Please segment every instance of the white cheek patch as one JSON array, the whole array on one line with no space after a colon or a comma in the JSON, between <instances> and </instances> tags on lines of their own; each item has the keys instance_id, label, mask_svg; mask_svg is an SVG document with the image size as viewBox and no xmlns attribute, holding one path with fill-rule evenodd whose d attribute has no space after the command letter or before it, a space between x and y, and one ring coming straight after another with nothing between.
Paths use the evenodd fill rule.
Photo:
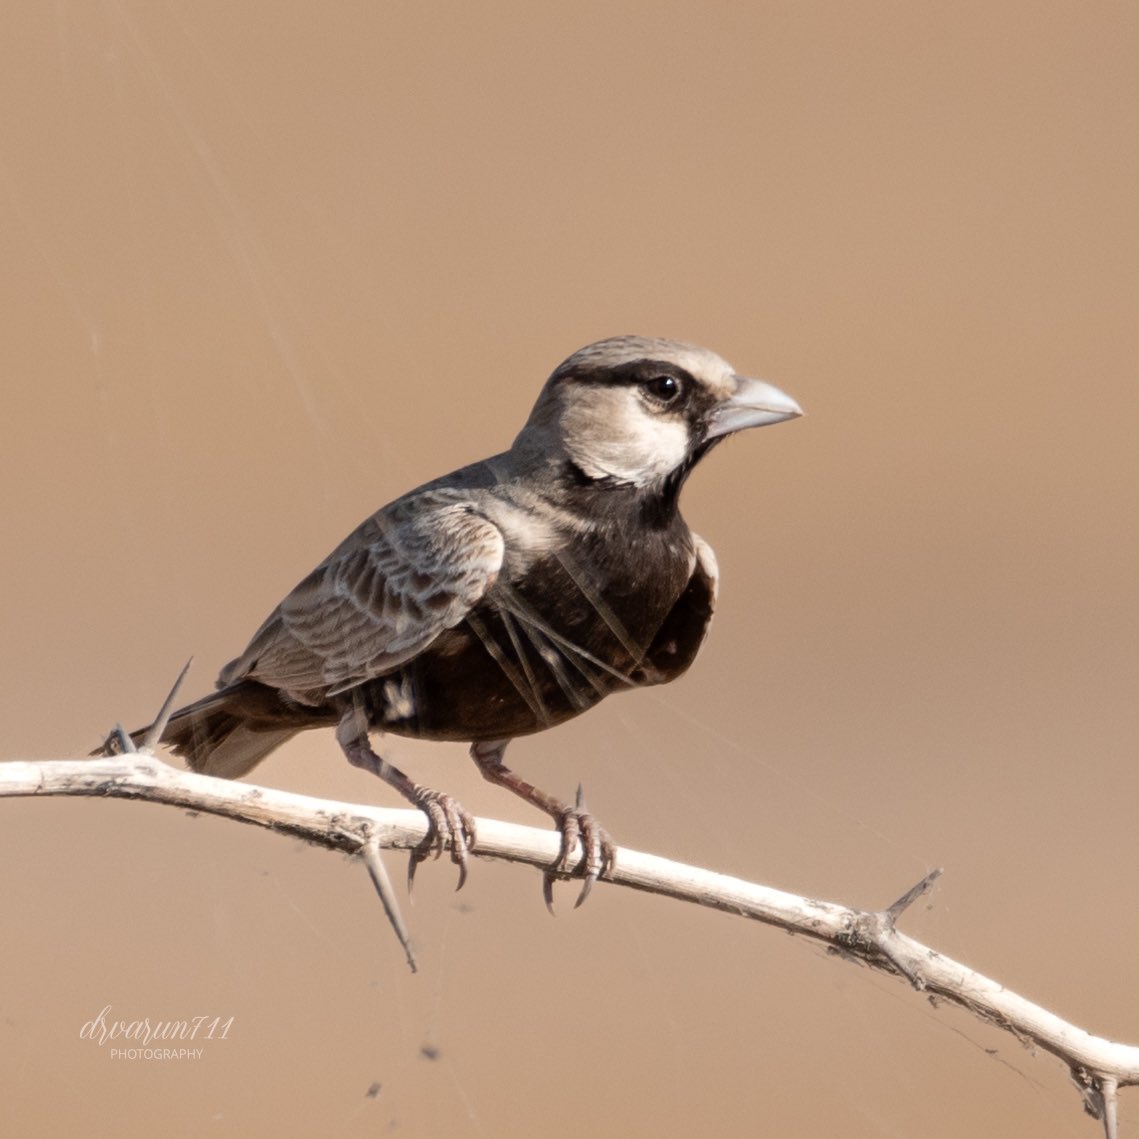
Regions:
<instances>
[{"instance_id":1,"label":"white cheek patch","mask_svg":"<svg viewBox=\"0 0 1139 1139\"><path fill-rule=\"evenodd\" d=\"M627 387L598 390L588 406L568 407L563 425L567 449L578 466L591 478L610 478L642 487L659 481L681 466L688 457L690 440L687 423L666 414L655 413L644 406L637 392Z\"/></svg>"}]
</instances>

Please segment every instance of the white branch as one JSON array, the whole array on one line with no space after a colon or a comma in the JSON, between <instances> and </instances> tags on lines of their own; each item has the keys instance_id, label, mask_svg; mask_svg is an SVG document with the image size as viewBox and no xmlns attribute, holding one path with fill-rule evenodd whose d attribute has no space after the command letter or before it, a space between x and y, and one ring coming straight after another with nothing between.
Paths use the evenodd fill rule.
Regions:
<instances>
[{"instance_id":1,"label":"white branch","mask_svg":"<svg viewBox=\"0 0 1139 1139\"><path fill-rule=\"evenodd\" d=\"M1139 1048L1095 1037L992 980L897 931L894 923L903 910L930 887L937 871L889 907L874 913L803 897L621 847L612 883L692 902L767 923L826 944L843 957L904 978L921 991L953 1003L1064 1060L1083 1095L1086 1110L1103 1121L1109 1139L1117 1134L1116 1089L1139 1083ZM143 752L111 758L0 763L0 797L63 795L142 799L236 819L293 835L318 845L357 854L365 861L406 950L406 938L378 854L379 848L412 849L426 838L426 817L419 811L328 801L178 770ZM544 870L559 856L557 832L479 818L474 856L532 864Z\"/></svg>"}]
</instances>

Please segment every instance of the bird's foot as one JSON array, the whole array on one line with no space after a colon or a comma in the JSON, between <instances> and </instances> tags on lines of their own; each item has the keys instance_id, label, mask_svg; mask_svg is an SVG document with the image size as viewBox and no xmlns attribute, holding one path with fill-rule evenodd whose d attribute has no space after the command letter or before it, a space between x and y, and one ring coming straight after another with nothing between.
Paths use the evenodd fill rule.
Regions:
<instances>
[{"instance_id":1,"label":"bird's foot","mask_svg":"<svg viewBox=\"0 0 1139 1139\"><path fill-rule=\"evenodd\" d=\"M583 875L584 881L574 908L580 907L586 900L599 877L611 878L616 860L616 847L610 835L585 808L583 792L579 785L575 807L563 807L556 817L557 827L561 835L561 845L558 859L543 875L543 893L547 909L553 914L553 886L556 879L571 876L576 870ZM580 841L582 856L577 868L571 868L571 855Z\"/></svg>"},{"instance_id":2,"label":"bird's foot","mask_svg":"<svg viewBox=\"0 0 1139 1139\"><path fill-rule=\"evenodd\" d=\"M475 843L476 831L474 818L450 795L420 786L374 751L369 741L367 723L360 708L353 706L346 711L337 728L337 738L350 764L370 772L386 782L427 815L429 826L424 840L410 852L407 883L410 895L418 865L432 854L438 859L445 847L450 847L451 859L459 868L458 890L465 884L467 876L468 853Z\"/></svg>"},{"instance_id":3,"label":"bird's foot","mask_svg":"<svg viewBox=\"0 0 1139 1139\"><path fill-rule=\"evenodd\" d=\"M476 843L476 827L474 819L455 798L445 793L425 788L418 788L413 801L428 816L429 828L423 841L410 852L407 883L410 894L418 865L430 856L440 857L445 847L449 847L451 859L459 868L458 890L463 887L467 879L469 851Z\"/></svg>"}]
</instances>

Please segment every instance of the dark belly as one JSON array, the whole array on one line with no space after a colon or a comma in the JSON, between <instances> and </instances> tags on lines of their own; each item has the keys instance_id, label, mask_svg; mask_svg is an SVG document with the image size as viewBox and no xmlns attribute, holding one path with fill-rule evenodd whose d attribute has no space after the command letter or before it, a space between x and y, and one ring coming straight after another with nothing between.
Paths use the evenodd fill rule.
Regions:
<instances>
[{"instance_id":1,"label":"dark belly","mask_svg":"<svg viewBox=\"0 0 1139 1139\"><path fill-rule=\"evenodd\" d=\"M543 658L530 645L516 651L501 620L485 614L475 618L481 629L476 635L469 620L443 637L402 670L368 684L364 703L374 724L387 731L424 738L471 741L513 738L552 726L586 710L614 689L629 685L583 662L579 668L560 653L555 664Z\"/></svg>"},{"instance_id":2,"label":"dark belly","mask_svg":"<svg viewBox=\"0 0 1139 1139\"><path fill-rule=\"evenodd\" d=\"M422 738L470 741L504 739L536 732L580 714L610 694L647 682L641 666L687 584L689 555L683 547L670 547L649 574L646 562L633 558L603 577L604 591L583 580L580 569L573 576L558 565L544 565L532 577L542 588L529 590L525 582L495 590L456 628L446 631L407 665L358 689L373 724L385 731Z\"/></svg>"}]
</instances>

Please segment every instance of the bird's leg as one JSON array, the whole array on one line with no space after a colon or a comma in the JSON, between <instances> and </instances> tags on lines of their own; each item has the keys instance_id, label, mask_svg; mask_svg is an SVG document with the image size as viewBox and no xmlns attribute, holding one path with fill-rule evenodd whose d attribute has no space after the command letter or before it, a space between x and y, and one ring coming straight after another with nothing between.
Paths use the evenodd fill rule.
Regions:
<instances>
[{"instance_id":1,"label":"bird's leg","mask_svg":"<svg viewBox=\"0 0 1139 1139\"><path fill-rule=\"evenodd\" d=\"M430 828L422 843L411 851L408 872L408 888L410 892L418 864L432 854L438 859L445 845L450 847L451 859L459 868L459 879L456 889L461 889L467 878L468 852L476 842L475 819L450 795L421 786L376 753L370 745L366 722L359 710L354 708L345 713L337 728L337 739L350 763L368 771L382 779L427 815Z\"/></svg>"},{"instance_id":2,"label":"bird's leg","mask_svg":"<svg viewBox=\"0 0 1139 1139\"><path fill-rule=\"evenodd\" d=\"M558 859L544 874L543 890L548 909L553 913L552 890L556 877L570 873L570 855L580 839L583 853L580 869L584 876L584 883L574 908L584 903L599 876L611 877L615 862L617 849L607 831L599 825L585 807L582 791L579 787L575 806L571 806L533 786L504 765L502 757L509 741L487 741L473 743L469 752L485 779L508 789L553 818L561 835L561 846Z\"/></svg>"}]
</instances>

